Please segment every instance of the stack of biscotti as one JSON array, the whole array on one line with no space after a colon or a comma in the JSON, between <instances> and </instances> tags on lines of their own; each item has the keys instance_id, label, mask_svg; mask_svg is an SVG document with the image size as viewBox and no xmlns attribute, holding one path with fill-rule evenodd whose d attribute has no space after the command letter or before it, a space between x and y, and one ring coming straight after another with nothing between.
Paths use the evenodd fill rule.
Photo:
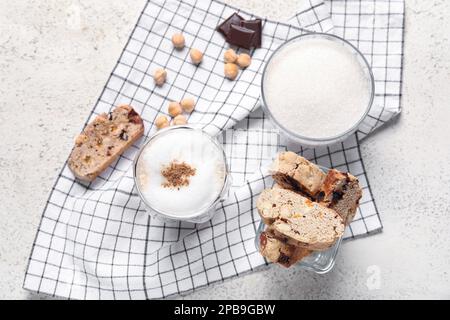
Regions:
<instances>
[{"instance_id":1,"label":"stack of biscotti","mask_svg":"<svg viewBox=\"0 0 450 320\"><path fill-rule=\"evenodd\" d=\"M260 215L267 227L260 237L260 253L270 261L288 267L299 261L314 251L325 250L329 248L343 235L345 227L351 222L356 212L362 193L357 178L348 173L343 173L331 168L326 174L317 166L304 158L292 152L283 152L278 155L271 167L271 173L276 183L274 187L263 191L257 201L257 208Z\"/></svg>"}]
</instances>

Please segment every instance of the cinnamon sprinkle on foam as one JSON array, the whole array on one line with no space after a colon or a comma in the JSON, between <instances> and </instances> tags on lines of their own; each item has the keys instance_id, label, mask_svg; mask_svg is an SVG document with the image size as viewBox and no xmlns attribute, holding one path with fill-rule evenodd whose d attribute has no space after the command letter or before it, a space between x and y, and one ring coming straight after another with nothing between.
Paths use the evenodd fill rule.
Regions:
<instances>
[{"instance_id":1,"label":"cinnamon sprinkle on foam","mask_svg":"<svg viewBox=\"0 0 450 320\"><path fill-rule=\"evenodd\" d=\"M179 189L184 186L188 186L190 182L190 177L195 175L196 169L184 162L179 163L176 160L171 162L168 166L163 167L161 171L162 176L167 180L161 186L168 188L175 188Z\"/></svg>"}]
</instances>

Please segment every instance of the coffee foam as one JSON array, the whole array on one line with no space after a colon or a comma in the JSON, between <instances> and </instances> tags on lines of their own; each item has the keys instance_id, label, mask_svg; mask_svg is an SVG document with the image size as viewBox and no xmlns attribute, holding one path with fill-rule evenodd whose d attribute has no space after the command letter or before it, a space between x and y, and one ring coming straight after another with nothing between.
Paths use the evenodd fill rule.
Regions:
<instances>
[{"instance_id":1,"label":"coffee foam","mask_svg":"<svg viewBox=\"0 0 450 320\"><path fill-rule=\"evenodd\" d=\"M146 145L141 154L137 164L137 177L141 193L151 207L163 213L179 216L190 216L203 211L211 206L220 195L225 181L226 167L224 156L220 147L216 145L208 135L202 131L185 128L176 128L164 132L158 135ZM161 173L162 168L169 165L173 161L185 163L196 169L195 175L189 178L189 185L178 188L162 187L165 180Z\"/></svg>"}]
</instances>

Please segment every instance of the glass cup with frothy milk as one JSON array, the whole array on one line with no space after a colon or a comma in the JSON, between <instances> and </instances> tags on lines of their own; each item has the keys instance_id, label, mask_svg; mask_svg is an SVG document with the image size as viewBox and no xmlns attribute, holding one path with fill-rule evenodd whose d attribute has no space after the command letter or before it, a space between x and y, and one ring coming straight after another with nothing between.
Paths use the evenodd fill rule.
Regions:
<instances>
[{"instance_id":1,"label":"glass cup with frothy milk","mask_svg":"<svg viewBox=\"0 0 450 320\"><path fill-rule=\"evenodd\" d=\"M201 223L211 219L215 212L216 205L225 198L228 193L230 185L230 176L228 171L225 153L220 143L204 131L187 125L185 126L175 126L160 130L156 133L143 145L134 162L134 178L137 191L151 215L164 220L174 220Z\"/></svg>"},{"instance_id":2,"label":"glass cup with frothy milk","mask_svg":"<svg viewBox=\"0 0 450 320\"><path fill-rule=\"evenodd\" d=\"M302 145L314 147L331 144L342 141L356 131L368 114L374 98L374 79L370 66L359 50L349 42L337 36L323 33L308 33L290 39L273 52L264 69L261 84L261 97L263 110L269 117L272 122L285 136Z\"/></svg>"}]
</instances>

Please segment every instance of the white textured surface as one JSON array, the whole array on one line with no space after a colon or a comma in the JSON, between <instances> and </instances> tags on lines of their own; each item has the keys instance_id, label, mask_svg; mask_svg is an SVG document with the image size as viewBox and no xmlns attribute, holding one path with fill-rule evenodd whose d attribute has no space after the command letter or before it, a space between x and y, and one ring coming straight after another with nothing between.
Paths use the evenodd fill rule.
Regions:
<instances>
[{"instance_id":1,"label":"white textured surface","mask_svg":"<svg viewBox=\"0 0 450 320\"><path fill-rule=\"evenodd\" d=\"M450 61L448 57L450 26L450 2L445 0L407 0L403 112L400 119L366 140L362 148L365 163L385 228L382 234L344 243L335 268L330 274L320 276L296 269L284 270L275 266L267 270L236 278L189 294L186 298L404 298L450 298L450 154L449 141ZM0 182L0 298L40 298L21 289L26 263L43 208L53 182L71 148L74 136L78 133L109 74L144 4L145 0L51 1L0 1L0 89L2 100L0 108L0 173L2 178ZM288 18L295 10L295 1L228 0L228 2L274 18ZM379 272L381 281L378 289L368 290L367 284L375 285L374 276ZM79 20L75 19L77 10L81 11Z\"/></svg>"}]
</instances>

